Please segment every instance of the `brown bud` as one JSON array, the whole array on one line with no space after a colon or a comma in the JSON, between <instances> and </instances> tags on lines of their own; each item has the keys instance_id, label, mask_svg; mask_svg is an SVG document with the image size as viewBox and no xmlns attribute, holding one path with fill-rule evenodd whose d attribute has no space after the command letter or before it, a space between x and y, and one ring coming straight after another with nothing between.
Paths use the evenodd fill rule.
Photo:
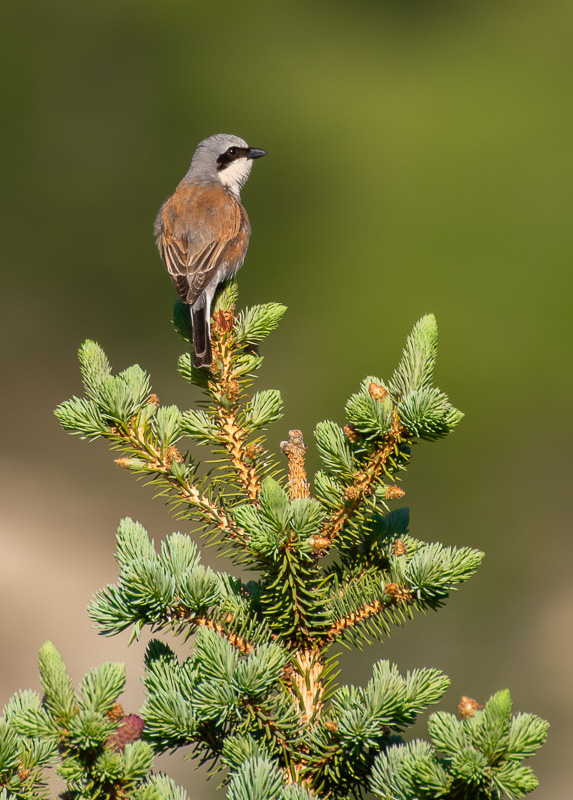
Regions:
<instances>
[{"instance_id":1,"label":"brown bud","mask_svg":"<svg viewBox=\"0 0 573 800\"><path fill-rule=\"evenodd\" d=\"M155 404L158 408L160 404L160 402L159 397L155 393L151 393L147 401L148 404Z\"/></svg>"},{"instance_id":2,"label":"brown bud","mask_svg":"<svg viewBox=\"0 0 573 800\"><path fill-rule=\"evenodd\" d=\"M344 498L348 501L352 501L357 499L359 495L359 488L355 486L350 486L345 489L344 494Z\"/></svg>"},{"instance_id":3,"label":"brown bud","mask_svg":"<svg viewBox=\"0 0 573 800\"><path fill-rule=\"evenodd\" d=\"M213 315L213 326L215 330L221 333L231 331L234 323L234 316L233 309L221 309Z\"/></svg>"},{"instance_id":4,"label":"brown bud","mask_svg":"<svg viewBox=\"0 0 573 800\"><path fill-rule=\"evenodd\" d=\"M393 499L397 499L402 497L405 495L405 491L401 488L395 485L391 485L386 488L385 499L389 500Z\"/></svg>"},{"instance_id":5,"label":"brown bud","mask_svg":"<svg viewBox=\"0 0 573 800\"><path fill-rule=\"evenodd\" d=\"M326 729L332 733L337 733L338 731L338 727L337 723L333 720L326 720L324 724L325 724Z\"/></svg>"},{"instance_id":6,"label":"brown bud","mask_svg":"<svg viewBox=\"0 0 573 800\"><path fill-rule=\"evenodd\" d=\"M125 457L121 457L119 458L114 460L117 465L122 468L126 469L130 469L134 461L130 458Z\"/></svg>"},{"instance_id":7,"label":"brown bud","mask_svg":"<svg viewBox=\"0 0 573 800\"><path fill-rule=\"evenodd\" d=\"M180 452L174 445L168 448L166 459L167 465L170 467L173 460L180 464L184 462L184 458Z\"/></svg>"},{"instance_id":8,"label":"brown bud","mask_svg":"<svg viewBox=\"0 0 573 800\"><path fill-rule=\"evenodd\" d=\"M412 599L412 595L409 589L405 587L402 587L394 583L386 585L384 591L386 595L392 598L396 602L410 602Z\"/></svg>"},{"instance_id":9,"label":"brown bud","mask_svg":"<svg viewBox=\"0 0 573 800\"><path fill-rule=\"evenodd\" d=\"M231 405L235 403L237 399L239 392L239 382L235 379L231 379L223 383L223 393L226 397L229 404Z\"/></svg>"},{"instance_id":10,"label":"brown bud","mask_svg":"<svg viewBox=\"0 0 573 800\"><path fill-rule=\"evenodd\" d=\"M330 546L331 542L328 537L320 536L314 536L309 539L310 546L315 550L318 551L326 549Z\"/></svg>"},{"instance_id":11,"label":"brown bud","mask_svg":"<svg viewBox=\"0 0 573 800\"><path fill-rule=\"evenodd\" d=\"M131 744L137 740L141 739L145 723L138 715L131 714L124 717L120 726L108 739L106 744L109 749L123 752L127 744Z\"/></svg>"},{"instance_id":12,"label":"brown bud","mask_svg":"<svg viewBox=\"0 0 573 800\"><path fill-rule=\"evenodd\" d=\"M245 449L245 455L250 461L254 461L264 452L264 448L260 444L256 443L250 443Z\"/></svg>"},{"instance_id":13,"label":"brown bud","mask_svg":"<svg viewBox=\"0 0 573 800\"><path fill-rule=\"evenodd\" d=\"M117 703L112 706L112 708L107 712L106 717L113 721L118 721L124 718L124 710L121 704Z\"/></svg>"},{"instance_id":14,"label":"brown bud","mask_svg":"<svg viewBox=\"0 0 573 800\"><path fill-rule=\"evenodd\" d=\"M368 390L370 395L373 399L377 401L381 401L385 400L388 395L388 391L382 385L371 382Z\"/></svg>"},{"instance_id":15,"label":"brown bud","mask_svg":"<svg viewBox=\"0 0 573 800\"><path fill-rule=\"evenodd\" d=\"M18 769L18 778L22 781L26 780L30 773L30 769L22 766L21 764Z\"/></svg>"},{"instance_id":16,"label":"brown bud","mask_svg":"<svg viewBox=\"0 0 573 800\"><path fill-rule=\"evenodd\" d=\"M360 439L360 435L353 424L349 423L343 429L346 436L350 442L355 442Z\"/></svg>"},{"instance_id":17,"label":"brown bud","mask_svg":"<svg viewBox=\"0 0 573 800\"><path fill-rule=\"evenodd\" d=\"M464 720L474 716L476 711L483 709L483 705L481 705L475 700L467 696L462 696L458 708L460 715Z\"/></svg>"},{"instance_id":18,"label":"brown bud","mask_svg":"<svg viewBox=\"0 0 573 800\"><path fill-rule=\"evenodd\" d=\"M397 539L394 545L393 550L394 554L398 556L406 555L407 549L405 545L401 539Z\"/></svg>"},{"instance_id":19,"label":"brown bud","mask_svg":"<svg viewBox=\"0 0 573 800\"><path fill-rule=\"evenodd\" d=\"M289 680L292 676L294 672L294 668L293 668L292 664L288 663L282 670L282 676L284 680Z\"/></svg>"},{"instance_id":20,"label":"brown bud","mask_svg":"<svg viewBox=\"0 0 573 800\"><path fill-rule=\"evenodd\" d=\"M174 598L177 602L171 608L168 615L170 619L187 619L190 617L190 613L189 609L185 606L183 602L177 600L179 598Z\"/></svg>"},{"instance_id":21,"label":"brown bud","mask_svg":"<svg viewBox=\"0 0 573 800\"><path fill-rule=\"evenodd\" d=\"M223 332L225 323L225 318L224 314L221 310L217 310L212 316L211 325L213 330L217 332Z\"/></svg>"}]
</instances>

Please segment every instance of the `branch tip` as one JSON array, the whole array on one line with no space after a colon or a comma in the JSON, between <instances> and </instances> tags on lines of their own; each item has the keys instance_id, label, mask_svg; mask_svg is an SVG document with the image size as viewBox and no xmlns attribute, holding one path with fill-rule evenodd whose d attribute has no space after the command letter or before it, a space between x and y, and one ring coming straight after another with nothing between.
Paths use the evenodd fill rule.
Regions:
<instances>
[{"instance_id":1,"label":"branch tip","mask_svg":"<svg viewBox=\"0 0 573 800\"><path fill-rule=\"evenodd\" d=\"M305 468L305 455L307 448L304 442L302 432L297 429L289 430L289 439L280 443L280 449L286 455L288 464L288 477L291 500L310 497L310 490Z\"/></svg>"}]
</instances>

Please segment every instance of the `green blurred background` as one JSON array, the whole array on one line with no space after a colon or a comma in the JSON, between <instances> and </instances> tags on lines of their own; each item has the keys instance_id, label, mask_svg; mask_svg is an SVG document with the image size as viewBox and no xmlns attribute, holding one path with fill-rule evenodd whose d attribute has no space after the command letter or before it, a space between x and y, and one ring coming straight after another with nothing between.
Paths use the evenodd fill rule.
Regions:
<instances>
[{"instance_id":1,"label":"green blurred background","mask_svg":"<svg viewBox=\"0 0 573 800\"><path fill-rule=\"evenodd\" d=\"M76 681L101 660L128 660L130 712L143 702L139 679L144 642L126 651L127 638L98 639L84 610L94 590L115 579L114 534L120 517L131 514L158 539L177 527L159 502L114 465L104 444L87 445L61 432L51 410L80 389L75 350L87 336L101 342L116 369L138 362L149 371L162 402L190 403L194 397L174 371L181 347L169 324L174 294L155 249L151 227L158 207L183 175L198 141L215 132L235 133L271 153L255 166L243 196L254 229L248 257L240 276L241 304L276 300L290 307L283 324L265 346L260 388L279 387L285 398L286 416L269 434L275 448L290 427L301 427L309 444L317 420L342 420L343 403L366 374L390 375L412 323L428 310L436 313L442 338L436 380L467 416L451 440L418 448L405 483L415 536L486 550L484 566L439 614L418 618L384 644L343 658L349 680L366 681L374 658L389 657L405 670L424 665L442 668L453 682L440 707L453 711L462 693L483 701L499 688L511 687L515 709L536 712L552 722L549 742L531 764L542 781L536 796L558 800L570 794L571 756L573 586L571 580L571 365L573 154L573 7L569 0L473 2L292 0L256 2L5 0L0 13L2 241L2 508L0 702L18 688L38 687L36 651L48 637L60 648ZM161 763L199 799L212 797L215 789L177 755ZM318 467L311 449L308 468Z\"/></svg>"}]
</instances>

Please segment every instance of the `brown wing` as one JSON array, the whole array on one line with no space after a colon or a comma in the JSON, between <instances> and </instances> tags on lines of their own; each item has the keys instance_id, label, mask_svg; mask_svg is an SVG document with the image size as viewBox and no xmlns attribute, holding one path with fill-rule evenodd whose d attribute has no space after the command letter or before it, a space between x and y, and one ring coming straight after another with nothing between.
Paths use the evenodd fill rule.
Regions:
<instances>
[{"instance_id":1,"label":"brown wing","mask_svg":"<svg viewBox=\"0 0 573 800\"><path fill-rule=\"evenodd\" d=\"M250 227L247 215L241 204L220 185L195 185L182 183L161 208L156 221L155 229L157 246L173 283L183 301L192 305L212 279L220 272L219 280L223 280L234 275L243 262L250 234Z\"/></svg>"}]
</instances>

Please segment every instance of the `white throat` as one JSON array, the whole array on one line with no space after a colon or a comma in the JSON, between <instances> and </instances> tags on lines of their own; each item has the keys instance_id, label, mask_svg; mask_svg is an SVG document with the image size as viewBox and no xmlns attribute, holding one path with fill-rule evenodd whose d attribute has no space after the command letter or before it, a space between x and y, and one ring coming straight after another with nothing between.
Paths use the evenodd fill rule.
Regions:
<instances>
[{"instance_id":1,"label":"white throat","mask_svg":"<svg viewBox=\"0 0 573 800\"><path fill-rule=\"evenodd\" d=\"M245 158L239 158L231 163L218 173L220 182L235 196L239 197L241 188L248 179L252 166L252 160Z\"/></svg>"}]
</instances>

